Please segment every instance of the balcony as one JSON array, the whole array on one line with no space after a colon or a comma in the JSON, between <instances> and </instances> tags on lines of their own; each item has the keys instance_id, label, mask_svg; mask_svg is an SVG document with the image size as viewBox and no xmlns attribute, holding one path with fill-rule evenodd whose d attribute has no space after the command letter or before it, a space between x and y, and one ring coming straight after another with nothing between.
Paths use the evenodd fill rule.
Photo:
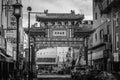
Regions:
<instances>
[{"instance_id":1,"label":"balcony","mask_svg":"<svg viewBox=\"0 0 120 80\"><path fill-rule=\"evenodd\" d=\"M102 13L106 13L110 12L110 10L114 7L118 7L120 3L120 0L103 0L102 5Z\"/></svg>"}]
</instances>

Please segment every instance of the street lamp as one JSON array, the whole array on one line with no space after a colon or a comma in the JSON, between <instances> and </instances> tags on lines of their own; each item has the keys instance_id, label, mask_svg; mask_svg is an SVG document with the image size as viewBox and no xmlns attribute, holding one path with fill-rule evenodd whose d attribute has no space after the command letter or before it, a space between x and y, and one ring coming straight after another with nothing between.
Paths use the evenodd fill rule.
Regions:
<instances>
[{"instance_id":1,"label":"street lamp","mask_svg":"<svg viewBox=\"0 0 120 80\"><path fill-rule=\"evenodd\" d=\"M16 18L17 24L16 37L16 51L17 57L16 55L17 59L17 64L16 65L19 72L19 63L18 65L19 61L19 19L21 16L21 10L22 6L19 2L18 4L18 0L17 1L17 3L12 5L13 7L13 14Z\"/></svg>"},{"instance_id":2,"label":"street lamp","mask_svg":"<svg viewBox=\"0 0 120 80\"><path fill-rule=\"evenodd\" d=\"M19 19L21 16L21 10L22 6L19 2L18 4L18 0L17 3L12 5L13 7L13 14L19 21Z\"/></svg>"},{"instance_id":3,"label":"street lamp","mask_svg":"<svg viewBox=\"0 0 120 80\"><path fill-rule=\"evenodd\" d=\"M32 9L30 6L28 8L27 6L28 16L28 50L29 58L28 56L29 61L28 59L29 63L29 68L28 72L29 76L29 80L31 78L30 75L31 67L30 58L31 60L30 56L31 58L30 53L30 13Z\"/></svg>"},{"instance_id":4,"label":"street lamp","mask_svg":"<svg viewBox=\"0 0 120 80\"><path fill-rule=\"evenodd\" d=\"M31 20L30 21L31 16L30 18L31 14L40 14L44 12L32 12L32 8L29 6L27 7L28 15L28 60L29 64L28 62L29 66L29 72L28 70L29 78L28 76L29 80L31 79L30 71L31 72L33 68L31 67L33 66L31 62L29 62L33 60L32 59L33 56L30 51L31 51L30 47L31 45L30 36L31 32L30 34L30 28L31 24L30 26ZM34 44L31 46L34 47ZM33 49L34 49L34 48L33 47Z\"/></svg>"}]
</instances>

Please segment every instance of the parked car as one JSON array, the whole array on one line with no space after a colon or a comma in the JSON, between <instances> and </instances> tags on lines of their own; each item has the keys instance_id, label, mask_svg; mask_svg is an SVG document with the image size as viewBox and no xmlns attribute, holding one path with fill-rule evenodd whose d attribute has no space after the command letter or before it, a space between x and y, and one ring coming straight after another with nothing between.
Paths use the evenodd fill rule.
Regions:
<instances>
[{"instance_id":1,"label":"parked car","mask_svg":"<svg viewBox=\"0 0 120 80\"><path fill-rule=\"evenodd\" d=\"M111 73L104 71L100 72L95 78L97 80L117 80L117 78Z\"/></svg>"},{"instance_id":2,"label":"parked car","mask_svg":"<svg viewBox=\"0 0 120 80\"><path fill-rule=\"evenodd\" d=\"M74 79L81 78L81 76L85 74L85 68L79 67L74 67L73 71L72 69L71 72L71 78L76 78Z\"/></svg>"},{"instance_id":3,"label":"parked car","mask_svg":"<svg viewBox=\"0 0 120 80\"><path fill-rule=\"evenodd\" d=\"M91 70L86 74L88 79L89 80L96 80L95 77L102 71L98 70Z\"/></svg>"},{"instance_id":4,"label":"parked car","mask_svg":"<svg viewBox=\"0 0 120 80\"><path fill-rule=\"evenodd\" d=\"M58 74L64 74L64 70L62 69L58 71Z\"/></svg>"}]
</instances>

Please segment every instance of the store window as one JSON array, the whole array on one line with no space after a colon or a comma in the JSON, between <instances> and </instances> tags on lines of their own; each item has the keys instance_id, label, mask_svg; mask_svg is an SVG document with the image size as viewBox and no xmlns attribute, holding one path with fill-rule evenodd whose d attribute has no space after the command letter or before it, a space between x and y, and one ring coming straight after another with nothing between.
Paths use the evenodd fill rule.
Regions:
<instances>
[{"instance_id":1,"label":"store window","mask_svg":"<svg viewBox=\"0 0 120 80\"><path fill-rule=\"evenodd\" d=\"M65 21L65 25L68 25L68 23L69 22Z\"/></svg>"}]
</instances>

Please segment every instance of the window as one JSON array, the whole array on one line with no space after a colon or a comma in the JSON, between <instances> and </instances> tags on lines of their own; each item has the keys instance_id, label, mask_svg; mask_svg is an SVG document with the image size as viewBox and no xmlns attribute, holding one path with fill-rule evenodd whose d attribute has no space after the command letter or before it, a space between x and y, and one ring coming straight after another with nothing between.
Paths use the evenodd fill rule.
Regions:
<instances>
[{"instance_id":1,"label":"window","mask_svg":"<svg viewBox=\"0 0 120 80\"><path fill-rule=\"evenodd\" d=\"M97 20L97 13L95 13L95 20Z\"/></svg>"},{"instance_id":2,"label":"window","mask_svg":"<svg viewBox=\"0 0 120 80\"><path fill-rule=\"evenodd\" d=\"M100 31L100 39L103 39L103 36L104 32L102 28Z\"/></svg>"},{"instance_id":3,"label":"window","mask_svg":"<svg viewBox=\"0 0 120 80\"><path fill-rule=\"evenodd\" d=\"M88 21L84 21L84 24L88 24Z\"/></svg>"},{"instance_id":4,"label":"window","mask_svg":"<svg viewBox=\"0 0 120 80\"><path fill-rule=\"evenodd\" d=\"M65 25L68 25L68 22L66 20Z\"/></svg>"},{"instance_id":5,"label":"window","mask_svg":"<svg viewBox=\"0 0 120 80\"><path fill-rule=\"evenodd\" d=\"M119 42L118 44L119 40L119 33L116 33L116 37L115 40L116 38L115 43L116 50L120 49L119 48Z\"/></svg>"},{"instance_id":6,"label":"window","mask_svg":"<svg viewBox=\"0 0 120 80\"><path fill-rule=\"evenodd\" d=\"M74 21L72 21L71 24L74 25Z\"/></svg>"},{"instance_id":7,"label":"window","mask_svg":"<svg viewBox=\"0 0 120 80\"><path fill-rule=\"evenodd\" d=\"M118 13L115 13L114 17L115 27L118 27L119 17L118 18Z\"/></svg>"},{"instance_id":8,"label":"window","mask_svg":"<svg viewBox=\"0 0 120 80\"><path fill-rule=\"evenodd\" d=\"M107 34L109 34L109 25L107 25Z\"/></svg>"},{"instance_id":9,"label":"window","mask_svg":"<svg viewBox=\"0 0 120 80\"><path fill-rule=\"evenodd\" d=\"M61 25L62 24L59 20L58 23L58 25Z\"/></svg>"},{"instance_id":10,"label":"window","mask_svg":"<svg viewBox=\"0 0 120 80\"><path fill-rule=\"evenodd\" d=\"M55 25L55 22L52 22L52 25Z\"/></svg>"},{"instance_id":11,"label":"window","mask_svg":"<svg viewBox=\"0 0 120 80\"><path fill-rule=\"evenodd\" d=\"M91 21L91 24L93 24L93 21Z\"/></svg>"},{"instance_id":12,"label":"window","mask_svg":"<svg viewBox=\"0 0 120 80\"><path fill-rule=\"evenodd\" d=\"M63 22L60 23L63 25L65 25L65 23Z\"/></svg>"},{"instance_id":13,"label":"window","mask_svg":"<svg viewBox=\"0 0 120 80\"><path fill-rule=\"evenodd\" d=\"M97 33L95 33L95 38L97 42Z\"/></svg>"},{"instance_id":14,"label":"window","mask_svg":"<svg viewBox=\"0 0 120 80\"><path fill-rule=\"evenodd\" d=\"M71 21L68 21L68 25L71 25Z\"/></svg>"},{"instance_id":15,"label":"window","mask_svg":"<svg viewBox=\"0 0 120 80\"><path fill-rule=\"evenodd\" d=\"M47 26L48 24L48 22L45 22L44 25Z\"/></svg>"}]
</instances>

